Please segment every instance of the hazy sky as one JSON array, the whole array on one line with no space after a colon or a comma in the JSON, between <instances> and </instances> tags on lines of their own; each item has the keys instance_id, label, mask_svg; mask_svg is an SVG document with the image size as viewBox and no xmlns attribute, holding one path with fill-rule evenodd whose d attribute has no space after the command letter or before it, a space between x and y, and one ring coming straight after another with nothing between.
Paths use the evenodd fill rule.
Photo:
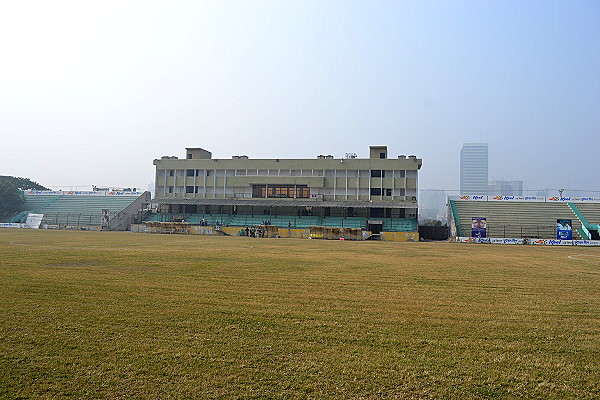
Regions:
<instances>
[{"instance_id":1,"label":"hazy sky","mask_svg":"<svg viewBox=\"0 0 600 400\"><path fill-rule=\"evenodd\" d=\"M322 153L342 157L348 151L367 158L369 145L387 145L391 156L414 154L423 159L420 188L459 188L459 153L463 142L489 142L491 179L524 180L526 188L575 188L600 191L600 1L282 1L192 1L4 2L0 9L0 174L28 177L50 187L131 186L147 188L155 175L152 160L163 155L184 156L184 147L203 147L221 159L244 153L252 158L313 158Z\"/></svg>"}]
</instances>

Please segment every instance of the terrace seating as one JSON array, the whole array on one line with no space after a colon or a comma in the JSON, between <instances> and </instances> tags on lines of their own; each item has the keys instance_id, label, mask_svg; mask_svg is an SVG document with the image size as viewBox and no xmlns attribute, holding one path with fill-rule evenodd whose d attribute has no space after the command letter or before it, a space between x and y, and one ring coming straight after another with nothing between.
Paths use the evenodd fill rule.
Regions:
<instances>
[{"instance_id":1,"label":"terrace seating","mask_svg":"<svg viewBox=\"0 0 600 400\"><path fill-rule=\"evenodd\" d=\"M194 225L199 225L202 218L210 225L214 225L218 220L222 226L231 226L238 227L262 225L266 220L271 225L277 226L284 229L290 227L296 229L306 229L312 226L339 227L349 228L366 229L367 217L352 217L330 216L322 218L318 216L255 215L235 214L231 215L221 214L178 214L156 213L145 218L145 221L152 222L172 222L174 217L178 219L183 219L187 222ZM417 230L417 223L416 219L403 218L389 218L384 220L384 231L391 231L412 232Z\"/></svg>"},{"instance_id":2,"label":"terrace seating","mask_svg":"<svg viewBox=\"0 0 600 400\"><path fill-rule=\"evenodd\" d=\"M390 232L412 232L417 230L418 228L416 219L406 218L387 218L383 220L383 230Z\"/></svg>"},{"instance_id":3,"label":"terrace seating","mask_svg":"<svg viewBox=\"0 0 600 400\"><path fill-rule=\"evenodd\" d=\"M523 202L462 201L454 200L463 236L470 236L472 218L479 217L487 219L487 237L512 237L516 238L527 237L556 238L556 227L557 219L572 219L573 239L581 239L581 235L576 230L581 228L581 223L566 203Z\"/></svg>"},{"instance_id":4,"label":"terrace seating","mask_svg":"<svg viewBox=\"0 0 600 400\"><path fill-rule=\"evenodd\" d=\"M102 210L108 209L111 215L116 215L136 200L140 196L97 196L93 195L89 196L83 195L26 195L26 201L25 205L28 211L44 214L43 223L61 225L101 225Z\"/></svg>"},{"instance_id":5,"label":"terrace seating","mask_svg":"<svg viewBox=\"0 0 600 400\"><path fill-rule=\"evenodd\" d=\"M63 195L25 195L25 202L24 209L30 212L34 212L38 211L37 209L42 207L51 201L59 199Z\"/></svg>"},{"instance_id":6,"label":"terrace seating","mask_svg":"<svg viewBox=\"0 0 600 400\"><path fill-rule=\"evenodd\" d=\"M587 220L591 224L600 224L600 203L575 203L575 204L579 210Z\"/></svg>"}]
</instances>

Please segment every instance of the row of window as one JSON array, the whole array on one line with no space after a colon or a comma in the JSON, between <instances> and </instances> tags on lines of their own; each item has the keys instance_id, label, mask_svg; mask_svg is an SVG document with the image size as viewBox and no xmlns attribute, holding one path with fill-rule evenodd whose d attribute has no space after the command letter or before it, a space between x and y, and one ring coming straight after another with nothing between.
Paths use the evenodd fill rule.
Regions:
<instances>
[{"instance_id":1,"label":"row of window","mask_svg":"<svg viewBox=\"0 0 600 400\"><path fill-rule=\"evenodd\" d=\"M367 177L386 178L386 170L289 170L275 170L227 170L227 176L277 176L328 177L334 177L343 178L347 176L351 178L355 178L359 175L362 177ZM216 173L217 176L224 176L226 170L194 169L177 170L172 169L168 170L157 170L157 176L181 177L185 176L190 177L203 177L206 170L206 176L212 176ZM397 178L403 178L407 177L407 170L399 170L395 171L387 170L387 175ZM416 177L416 171L408 170L408 177Z\"/></svg>"},{"instance_id":2,"label":"row of window","mask_svg":"<svg viewBox=\"0 0 600 400\"><path fill-rule=\"evenodd\" d=\"M252 190L252 198L310 198L310 188L305 185L253 185ZM370 196L392 196L392 189L388 188L370 188ZM200 193L202 186L185 186L185 193L189 194ZM396 189L396 195L401 196L405 196L406 192L404 188ZM167 193L174 193L174 186L167 186ZM330 188L325 194L328 195L332 195ZM178 187L178 194L184 187ZM356 191L352 191L349 195L354 195ZM344 195L341 193L336 193L339 195ZM212 188L209 189L212 193Z\"/></svg>"}]
</instances>

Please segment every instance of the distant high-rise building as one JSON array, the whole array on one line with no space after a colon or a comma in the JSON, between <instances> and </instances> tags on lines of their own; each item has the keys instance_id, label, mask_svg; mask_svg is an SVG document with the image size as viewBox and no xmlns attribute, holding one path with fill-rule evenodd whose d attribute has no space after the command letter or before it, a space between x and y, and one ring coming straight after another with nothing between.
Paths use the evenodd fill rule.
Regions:
<instances>
[{"instance_id":1,"label":"distant high-rise building","mask_svg":"<svg viewBox=\"0 0 600 400\"><path fill-rule=\"evenodd\" d=\"M495 180L489 182L489 195L514 196L523 196L523 181L516 180L512 181Z\"/></svg>"},{"instance_id":2,"label":"distant high-rise building","mask_svg":"<svg viewBox=\"0 0 600 400\"><path fill-rule=\"evenodd\" d=\"M461 195L486 195L488 191L488 143L464 143L461 150L460 167L460 191Z\"/></svg>"}]
</instances>

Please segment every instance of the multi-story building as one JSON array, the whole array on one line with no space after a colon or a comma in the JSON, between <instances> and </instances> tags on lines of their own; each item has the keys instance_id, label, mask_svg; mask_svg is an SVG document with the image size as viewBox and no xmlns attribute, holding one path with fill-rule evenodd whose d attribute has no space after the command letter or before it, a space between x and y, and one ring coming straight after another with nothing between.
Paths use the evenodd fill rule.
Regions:
<instances>
[{"instance_id":1,"label":"multi-story building","mask_svg":"<svg viewBox=\"0 0 600 400\"><path fill-rule=\"evenodd\" d=\"M488 187L488 143L464 143L460 155L460 195L487 195Z\"/></svg>"},{"instance_id":2,"label":"multi-story building","mask_svg":"<svg viewBox=\"0 0 600 400\"><path fill-rule=\"evenodd\" d=\"M301 226L308 223L332 226L360 227L377 234L381 232L417 231L417 203L418 173L423 161L412 155L389 159L387 146L371 146L369 159L361 159L352 154L347 154L345 158L335 158L330 155L321 155L313 159L251 159L246 156L234 156L230 159L215 159L210 152L200 148L187 148L185 160L167 156L153 161L156 168L154 204L158 204L161 217L170 220L184 219L189 222L201 216L201 220L221 219L224 225L243 226L259 217L285 227Z\"/></svg>"}]
</instances>

